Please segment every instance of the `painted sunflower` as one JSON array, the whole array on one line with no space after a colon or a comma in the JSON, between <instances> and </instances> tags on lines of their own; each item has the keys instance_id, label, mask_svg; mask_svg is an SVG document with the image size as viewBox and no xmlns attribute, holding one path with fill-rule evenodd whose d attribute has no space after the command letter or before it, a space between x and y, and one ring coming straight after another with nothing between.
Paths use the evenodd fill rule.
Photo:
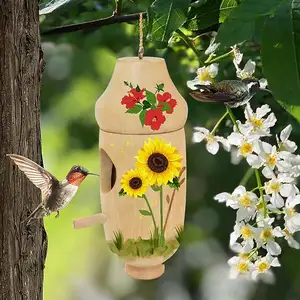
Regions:
<instances>
[{"instance_id":1,"label":"painted sunflower","mask_svg":"<svg viewBox=\"0 0 300 300\"><path fill-rule=\"evenodd\" d=\"M148 187L148 183L146 174L144 174L135 168L134 170L130 170L125 173L122 177L121 182L121 186L123 190L128 196L132 196L136 198L143 195L146 191Z\"/></svg>"},{"instance_id":2,"label":"painted sunflower","mask_svg":"<svg viewBox=\"0 0 300 300\"><path fill-rule=\"evenodd\" d=\"M139 155L135 157L137 160L136 167L140 170L145 173L147 178L150 185L158 185L167 184L168 182L173 180L173 178L178 176L182 166L181 162L183 157L178 153L177 149L170 144L166 144L163 138L162 140L155 138L154 140L149 138L147 142L144 143L144 147L138 152Z\"/></svg>"}]
</instances>

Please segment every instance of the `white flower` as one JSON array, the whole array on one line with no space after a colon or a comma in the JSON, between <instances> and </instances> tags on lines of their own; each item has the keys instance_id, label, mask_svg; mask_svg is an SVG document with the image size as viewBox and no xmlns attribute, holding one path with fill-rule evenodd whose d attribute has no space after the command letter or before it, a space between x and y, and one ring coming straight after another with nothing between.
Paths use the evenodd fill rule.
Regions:
<instances>
[{"instance_id":1,"label":"white flower","mask_svg":"<svg viewBox=\"0 0 300 300\"><path fill-rule=\"evenodd\" d=\"M237 256L235 256L228 260L228 261L229 266L231 267L230 270L229 278L231 279L235 279L241 274L250 276L249 275L253 268L253 264L247 259Z\"/></svg>"},{"instance_id":2,"label":"white flower","mask_svg":"<svg viewBox=\"0 0 300 300\"><path fill-rule=\"evenodd\" d=\"M280 267L280 264L277 257L273 257L268 253L265 257L261 257L256 260L254 264L254 269L251 274L253 279L256 280L258 276L262 276L260 275L272 277L271 281L273 279L273 275L271 270L269 269L272 267Z\"/></svg>"},{"instance_id":3,"label":"white flower","mask_svg":"<svg viewBox=\"0 0 300 300\"><path fill-rule=\"evenodd\" d=\"M255 213L256 211L257 197L253 192L247 192L245 187L241 185L234 190L232 194L226 193L221 193L215 196L214 199L220 202L226 202L226 205L229 206L234 209L237 209L237 220L238 222L249 217L252 217Z\"/></svg>"},{"instance_id":4,"label":"white flower","mask_svg":"<svg viewBox=\"0 0 300 300\"><path fill-rule=\"evenodd\" d=\"M285 222L286 229L292 234L298 231L300 231L300 215L299 213L295 211L295 206L299 204L300 204L300 195L295 195L297 196L292 196L287 199L284 210L285 214L284 218Z\"/></svg>"},{"instance_id":5,"label":"white flower","mask_svg":"<svg viewBox=\"0 0 300 300\"><path fill-rule=\"evenodd\" d=\"M236 65L236 74L238 78L243 79L250 77L254 74L255 70L256 64L254 61L250 60L248 60L246 64L242 70L238 67Z\"/></svg>"},{"instance_id":6,"label":"white flower","mask_svg":"<svg viewBox=\"0 0 300 300\"><path fill-rule=\"evenodd\" d=\"M292 130L292 126L290 125L289 125L283 129L280 134L280 141L277 135L276 136L277 141L279 149L282 151L287 151L291 153L293 153L297 150L297 146L295 142L289 140L289 136L290 136Z\"/></svg>"},{"instance_id":7,"label":"white flower","mask_svg":"<svg viewBox=\"0 0 300 300\"><path fill-rule=\"evenodd\" d=\"M187 86L191 89L194 90L200 89L195 85L209 85L213 82L213 78L214 78L217 76L218 72L218 64L216 63L214 63L206 67L202 67L197 70L197 77L193 80L187 82Z\"/></svg>"},{"instance_id":8,"label":"white flower","mask_svg":"<svg viewBox=\"0 0 300 300\"><path fill-rule=\"evenodd\" d=\"M265 78L261 78L260 80L259 78L259 84L261 89L266 89L266 88L268 85L268 83L266 79Z\"/></svg>"},{"instance_id":9,"label":"white flower","mask_svg":"<svg viewBox=\"0 0 300 300\"><path fill-rule=\"evenodd\" d=\"M280 227L278 227L278 226L274 228L270 225L274 222L274 218L270 218L258 223L258 227L256 233L256 240L257 246L258 248L262 247L266 249L271 255L277 256L281 254L281 248L278 243L274 241L275 236L276 237L280 237L284 236Z\"/></svg>"},{"instance_id":10,"label":"white flower","mask_svg":"<svg viewBox=\"0 0 300 300\"><path fill-rule=\"evenodd\" d=\"M293 237L292 233L286 228L282 230L284 231L283 232L285 240L287 241L289 246L292 248L296 249L300 249L300 245Z\"/></svg>"},{"instance_id":11,"label":"white flower","mask_svg":"<svg viewBox=\"0 0 300 300\"><path fill-rule=\"evenodd\" d=\"M234 64L236 69L238 70L239 68L239 64L241 63L243 56L243 55L237 47L235 44L233 47L231 47L233 51L234 56L233 61Z\"/></svg>"},{"instance_id":12,"label":"white flower","mask_svg":"<svg viewBox=\"0 0 300 300\"><path fill-rule=\"evenodd\" d=\"M237 150L236 154L239 158L239 156L246 157L254 151L254 143L255 139L253 138L248 139L246 136L240 133L236 132L232 132L228 137L227 139L229 143L230 144L236 146L237 146L238 150Z\"/></svg>"},{"instance_id":13,"label":"white flower","mask_svg":"<svg viewBox=\"0 0 300 300\"><path fill-rule=\"evenodd\" d=\"M195 143L199 143L204 140L207 142L206 147L207 151L214 155L218 152L219 148L219 144L217 143L221 143L226 151L230 151L230 145L226 139L222 137L211 134L209 130L205 128L201 127L195 127L193 128L197 131L193 133L193 142Z\"/></svg>"},{"instance_id":14,"label":"white flower","mask_svg":"<svg viewBox=\"0 0 300 300\"><path fill-rule=\"evenodd\" d=\"M258 140L254 147L254 151L258 155L252 154L248 156L247 162L254 168L259 168L264 165L263 173L265 177L270 178L268 174L270 174L270 170L274 170L276 166L280 172L282 172L290 168L290 164L286 160L288 152L282 151L278 151L276 147L269 144L265 142Z\"/></svg>"},{"instance_id":15,"label":"white flower","mask_svg":"<svg viewBox=\"0 0 300 300\"><path fill-rule=\"evenodd\" d=\"M231 246L235 245L237 240L240 238L244 239L241 243L241 244L243 248L243 252L247 253L248 252L254 247L254 240L256 236L256 230L258 230L249 224L242 221L243 222L237 222L234 227L234 231L230 234L230 246Z\"/></svg>"},{"instance_id":16,"label":"white flower","mask_svg":"<svg viewBox=\"0 0 300 300\"><path fill-rule=\"evenodd\" d=\"M231 152L230 150L231 158L231 162L233 165L237 165L242 161L243 157L240 155L239 154L239 149L236 147L231 147Z\"/></svg>"},{"instance_id":17,"label":"white flower","mask_svg":"<svg viewBox=\"0 0 300 300\"><path fill-rule=\"evenodd\" d=\"M257 137L268 136L270 135L270 128L274 126L277 120L273 112L266 117L268 118L263 118L271 111L268 105L262 105L261 107L257 108L255 114L253 111L249 103L248 103L245 108L244 113L245 114L246 122L242 127L242 131L249 134L257 136Z\"/></svg>"}]
</instances>

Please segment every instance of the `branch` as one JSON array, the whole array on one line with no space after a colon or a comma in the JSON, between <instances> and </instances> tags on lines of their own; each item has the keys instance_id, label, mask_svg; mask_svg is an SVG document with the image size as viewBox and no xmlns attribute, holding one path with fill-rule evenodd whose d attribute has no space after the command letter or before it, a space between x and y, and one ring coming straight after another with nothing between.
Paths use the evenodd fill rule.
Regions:
<instances>
[{"instance_id":1,"label":"branch","mask_svg":"<svg viewBox=\"0 0 300 300\"><path fill-rule=\"evenodd\" d=\"M66 33L78 31L83 30L90 30L98 28L104 26L113 24L126 22L135 21L139 19L139 13L135 13L137 14L123 15L119 15L115 14L109 17L96 20L77 24L63 26L47 29L41 31L41 35L48 35ZM147 13L143 13L143 18L147 17Z\"/></svg>"}]
</instances>

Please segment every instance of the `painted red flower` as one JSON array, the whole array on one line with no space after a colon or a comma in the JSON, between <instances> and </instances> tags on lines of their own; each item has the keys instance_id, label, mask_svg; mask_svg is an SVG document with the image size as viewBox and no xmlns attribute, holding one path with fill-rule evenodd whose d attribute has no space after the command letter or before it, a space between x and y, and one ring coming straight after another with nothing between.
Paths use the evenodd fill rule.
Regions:
<instances>
[{"instance_id":1,"label":"painted red flower","mask_svg":"<svg viewBox=\"0 0 300 300\"><path fill-rule=\"evenodd\" d=\"M162 94L157 94L157 100L161 103L157 106L160 110L161 109L164 107L164 103L168 103L170 108L165 112L168 114L172 114L174 110L174 108L177 104L177 102L176 100L172 98L171 94L168 92L166 92Z\"/></svg>"},{"instance_id":2,"label":"painted red flower","mask_svg":"<svg viewBox=\"0 0 300 300\"><path fill-rule=\"evenodd\" d=\"M138 91L134 88L135 89L131 89L128 93L128 95L124 96L122 99L121 103L122 105L126 105L126 108L129 109L134 107L136 103L137 103L145 97L144 93L145 91L145 89L140 90Z\"/></svg>"},{"instance_id":3,"label":"painted red flower","mask_svg":"<svg viewBox=\"0 0 300 300\"><path fill-rule=\"evenodd\" d=\"M139 89L139 91L135 88L134 88L129 91L129 95L134 97L135 99L139 101L145 98L145 93L144 95L145 89Z\"/></svg>"},{"instance_id":4,"label":"painted red flower","mask_svg":"<svg viewBox=\"0 0 300 300\"><path fill-rule=\"evenodd\" d=\"M166 121L166 117L164 116L162 111L159 109L151 109L146 112L146 114L144 124L151 127L152 130L159 130L161 125Z\"/></svg>"}]
</instances>

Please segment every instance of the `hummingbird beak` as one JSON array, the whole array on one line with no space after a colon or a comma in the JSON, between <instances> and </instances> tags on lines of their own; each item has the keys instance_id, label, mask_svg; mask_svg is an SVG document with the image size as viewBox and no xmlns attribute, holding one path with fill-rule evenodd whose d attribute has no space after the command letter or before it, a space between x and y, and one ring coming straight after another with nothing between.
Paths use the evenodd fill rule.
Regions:
<instances>
[{"instance_id":1,"label":"hummingbird beak","mask_svg":"<svg viewBox=\"0 0 300 300\"><path fill-rule=\"evenodd\" d=\"M95 174L95 173L88 172L87 176L88 175L101 176L99 174Z\"/></svg>"},{"instance_id":2,"label":"hummingbird beak","mask_svg":"<svg viewBox=\"0 0 300 300\"><path fill-rule=\"evenodd\" d=\"M272 91L268 89L264 88L260 88L259 90L267 92L271 94L272 94Z\"/></svg>"}]
</instances>

